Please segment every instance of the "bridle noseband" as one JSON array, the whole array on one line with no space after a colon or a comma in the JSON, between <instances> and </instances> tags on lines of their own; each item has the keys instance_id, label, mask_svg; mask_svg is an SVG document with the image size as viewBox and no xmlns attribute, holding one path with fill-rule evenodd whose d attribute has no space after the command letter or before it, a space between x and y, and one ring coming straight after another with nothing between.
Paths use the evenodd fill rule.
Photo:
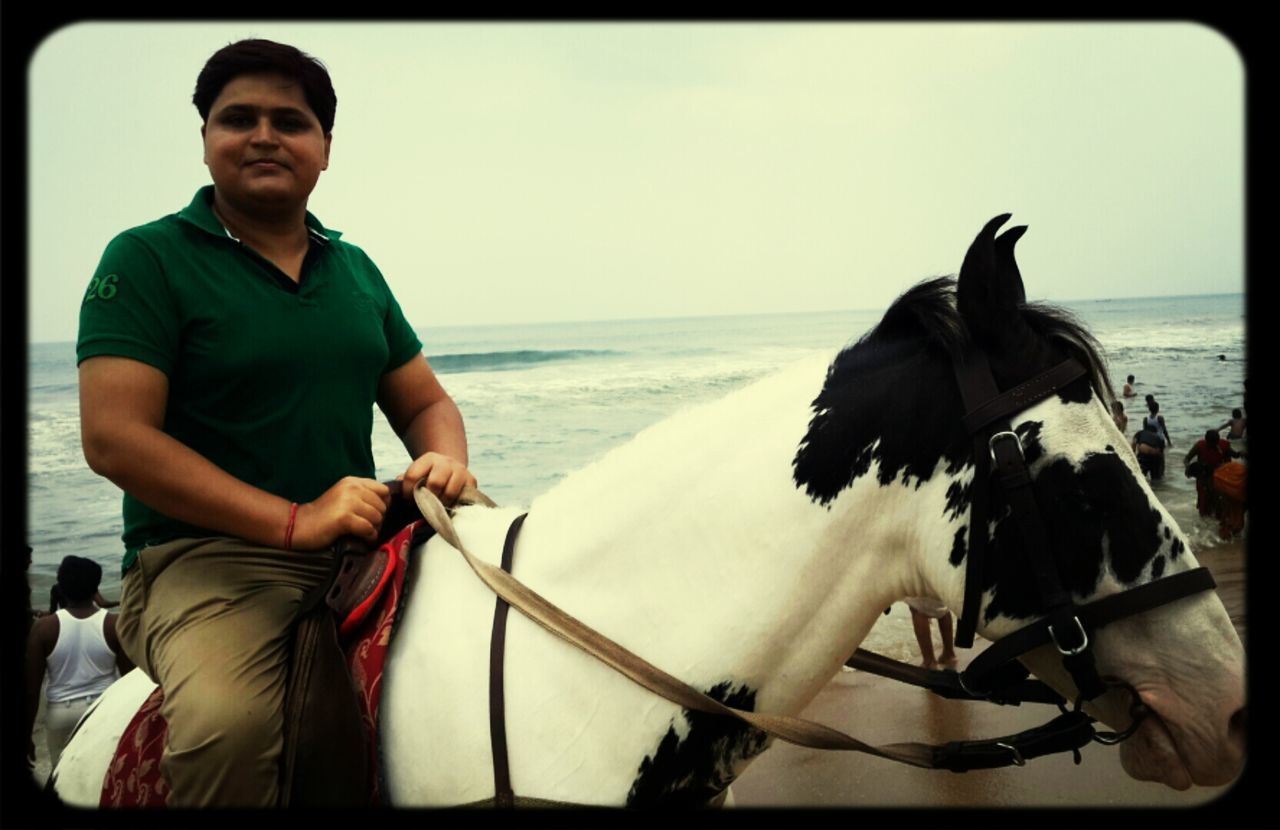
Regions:
<instances>
[{"instance_id":1,"label":"bridle noseband","mask_svg":"<svg viewBox=\"0 0 1280 830\"><path fill-rule=\"evenodd\" d=\"M1053 547L1037 506L1020 439L1013 429L1009 418L1087 374L1083 365L1073 357L1002 393L997 389L985 352L971 344L952 361L965 409L964 424L973 441L974 467L964 597L955 637L956 646L971 648L981 606L982 570L990 520L991 490L998 485L1005 493L1036 581L1044 617L999 640L976 657L958 679L965 690L977 697L985 697L1004 685L1025 679L1028 671L1016 661L1020 655L1051 642L1057 649L1078 690L1075 709L1114 686L1128 688L1133 697L1133 723L1121 733L1099 733L1094 740L1114 744L1133 734L1146 712L1133 688L1115 678L1103 678L1097 672L1090 634L1109 623L1216 586L1211 574L1204 566L1170 576L1079 606L1062 585L1052 553Z\"/></svg>"}]
</instances>

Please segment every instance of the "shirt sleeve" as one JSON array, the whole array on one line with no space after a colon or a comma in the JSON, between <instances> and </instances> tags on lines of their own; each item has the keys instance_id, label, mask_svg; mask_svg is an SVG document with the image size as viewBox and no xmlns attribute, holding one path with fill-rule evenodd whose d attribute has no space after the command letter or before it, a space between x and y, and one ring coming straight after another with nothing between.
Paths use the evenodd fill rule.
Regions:
<instances>
[{"instance_id":1,"label":"shirt sleeve","mask_svg":"<svg viewBox=\"0 0 1280 830\"><path fill-rule=\"evenodd\" d=\"M381 272L373 262L365 255L366 262L380 281L385 300L383 316L383 332L388 348L388 358L383 370L384 374L400 367L419 354L423 348L422 343L409 323L395 297Z\"/></svg>"},{"instance_id":2,"label":"shirt sleeve","mask_svg":"<svg viewBox=\"0 0 1280 830\"><path fill-rule=\"evenodd\" d=\"M384 330L389 348L387 371L400 367L418 355L423 349L422 343L404 316L398 303L388 289L389 303L388 310L384 323Z\"/></svg>"},{"instance_id":3,"label":"shirt sleeve","mask_svg":"<svg viewBox=\"0 0 1280 830\"><path fill-rule=\"evenodd\" d=\"M154 252L145 242L126 231L113 239L108 245L81 301L77 347L77 364L96 356L120 356L142 361L169 375L179 349L180 317L163 268Z\"/></svg>"}]
</instances>

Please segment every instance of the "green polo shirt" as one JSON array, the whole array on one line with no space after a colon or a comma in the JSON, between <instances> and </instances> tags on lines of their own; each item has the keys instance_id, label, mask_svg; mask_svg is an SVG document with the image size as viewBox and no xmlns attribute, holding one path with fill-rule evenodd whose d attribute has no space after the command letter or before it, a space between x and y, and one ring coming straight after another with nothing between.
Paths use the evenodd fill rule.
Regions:
<instances>
[{"instance_id":1,"label":"green polo shirt","mask_svg":"<svg viewBox=\"0 0 1280 830\"><path fill-rule=\"evenodd\" d=\"M375 476L371 437L377 388L382 375L414 358L422 348L377 267L361 249L343 241L308 212L305 219L313 241L296 284L270 262L230 236L212 212L213 186L206 186L179 212L121 233L109 243L82 301L76 362L103 355L128 357L156 367L168 377L169 389L164 431L240 480L295 502L310 502L345 475ZM125 571L142 547L178 538L225 535L170 518L126 493L123 500Z\"/></svg>"}]
</instances>

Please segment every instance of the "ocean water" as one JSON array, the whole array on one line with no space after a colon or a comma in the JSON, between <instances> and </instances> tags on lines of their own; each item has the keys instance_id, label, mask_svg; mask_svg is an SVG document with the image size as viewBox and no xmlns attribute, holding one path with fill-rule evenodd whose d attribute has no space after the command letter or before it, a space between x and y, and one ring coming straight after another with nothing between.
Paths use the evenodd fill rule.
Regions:
<instances>
[{"instance_id":1,"label":"ocean water","mask_svg":"<svg viewBox=\"0 0 1280 830\"><path fill-rule=\"evenodd\" d=\"M486 493L502 505L524 505L565 476L678 409L717 397L815 351L834 353L878 323L882 309L815 313L443 328L419 331L431 364L465 415L473 469ZM1086 322L1103 345L1117 394L1128 374L1136 375L1138 396L1127 405L1132 424L1144 413L1143 395L1155 394L1174 443L1165 479L1153 488L1197 546L1215 543L1214 528L1196 517L1194 483L1182 477L1179 458L1207 428L1218 426L1243 404L1246 378L1244 296L1229 295L1086 301L1062 305ZM33 603L45 603L58 564L65 554L88 556L104 565L103 595L118 597L121 546L120 490L88 469L81 451L74 343L34 343L29 352L28 474ZM380 413L376 413L373 444L379 479L391 479L408 465L408 456Z\"/></svg>"}]
</instances>

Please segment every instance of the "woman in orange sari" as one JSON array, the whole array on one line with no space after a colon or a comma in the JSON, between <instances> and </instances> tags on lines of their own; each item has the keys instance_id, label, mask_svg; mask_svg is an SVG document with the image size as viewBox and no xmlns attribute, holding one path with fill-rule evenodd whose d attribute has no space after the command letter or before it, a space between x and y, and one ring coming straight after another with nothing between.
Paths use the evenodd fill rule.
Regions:
<instances>
[{"instance_id":1,"label":"woman in orange sari","mask_svg":"<svg viewBox=\"0 0 1280 830\"><path fill-rule=\"evenodd\" d=\"M1242 532L1244 528L1244 516L1246 509L1246 465L1239 461L1230 461L1221 465L1213 474L1213 488L1217 496L1219 525L1219 534L1222 538L1227 539Z\"/></svg>"}]
</instances>

